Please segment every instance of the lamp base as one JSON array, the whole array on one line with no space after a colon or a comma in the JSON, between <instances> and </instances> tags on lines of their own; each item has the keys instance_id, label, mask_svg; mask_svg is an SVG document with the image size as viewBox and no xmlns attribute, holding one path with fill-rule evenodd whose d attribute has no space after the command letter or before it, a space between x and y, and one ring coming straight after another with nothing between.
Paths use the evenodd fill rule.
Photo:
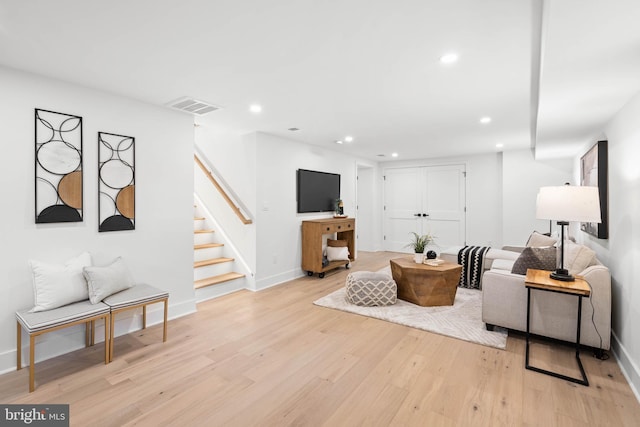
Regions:
<instances>
[{"instance_id":1,"label":"lamp base","mask_svg":"<svg viewBox=\"0 0 640 427\"><path fill-rule=\"evenodd\" d=\"M568 282L571 281L575 281L575 277L570 274L569 274L568 270L564 269L557 269L556 271L552 272L551 272L550 276L551 278L556 280Z\"/></svg>"}]
</instances>

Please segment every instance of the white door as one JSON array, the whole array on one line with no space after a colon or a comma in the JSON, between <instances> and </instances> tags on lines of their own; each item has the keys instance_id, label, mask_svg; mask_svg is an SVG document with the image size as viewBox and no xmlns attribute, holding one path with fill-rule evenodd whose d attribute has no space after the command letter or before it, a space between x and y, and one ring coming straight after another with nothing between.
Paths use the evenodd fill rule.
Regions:
<instances>
[{"instance_id":1,"label":"white door","mask_svg":"<svg viewBox=\"0 0 640 427\"><path fill-rule=\"evenodd\" d=\"M411 252L406 246L409 241L411 232L416 232L422 234L422 195L419 191L423 177L423 172L421 168L386 169L384 177L384 204L383 208L384 222L384 246L386 251L405 252Z\"/></svg>"},{"instance_id":2,"label":"white door","mask_svg":"<svg viewBox=\"0 0 640 427\"><path fill-rule=\"evenodd\" d=\"M389 169L385 170L384 203L384 246L387 251L411 252L411 249L406 246L410 239L410 233L430 234L435 237L436 252L450 247L465 244L465 165L447 165L426 167Z\"/></svg>"},{"instance_id":3,"label":"white door","mask_svg":"<svg viewBox=\"0 0 640 427\"><path fill-rule=\"evenodd\" d=\"M423 218L423 233L431 233L435 238L436 251L439 252L452 246L465 245L465 170L464 165L452 165L450 166L439 166L425 168L425 192L423 196L423 211L427 216Z\"/></svg>"}]
</instances>

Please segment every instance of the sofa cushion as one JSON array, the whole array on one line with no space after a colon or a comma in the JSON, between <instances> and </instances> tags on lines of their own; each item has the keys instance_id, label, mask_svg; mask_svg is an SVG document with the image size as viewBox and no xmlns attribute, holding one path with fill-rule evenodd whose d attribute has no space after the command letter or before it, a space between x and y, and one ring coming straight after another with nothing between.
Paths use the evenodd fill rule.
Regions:
<instances>
[{"instance_id":1,"label":"sofa cushion","mask_svg":"<svg viewBox=\"0 0 640 427\"><path fill-rule=\"evenodd\" d=\"M527 269L534 269L551 271L556 269L556 255L557 251L555 247L538 248L536 247L527 247L522 252L518 258L514 263L511 272L515 274L526 275Z\"/></svg>"},{"instance_id":2,"label":"sofa cushion","mask_svg":"<svg viewBox=\"0 0 640 427\"><path fill-rule=\"evenodd\" d=\"M557 239L547 236L536 231L534 231L530 236L525 246L528 247L546 247L553 246L557 241Z\"/></svg>"},{"instance_id":3,"label":"sofa cushion","mask_svg":"<svg viewBox=\"0 0 640 427\"><path fill-rule=\"evenodd\" d=\"M494 260L492 264L491 269L496 270L504 270L510 272L512 269L515 262L515 260L497 259L495 260Z\"/></svg>"}]
</instances>

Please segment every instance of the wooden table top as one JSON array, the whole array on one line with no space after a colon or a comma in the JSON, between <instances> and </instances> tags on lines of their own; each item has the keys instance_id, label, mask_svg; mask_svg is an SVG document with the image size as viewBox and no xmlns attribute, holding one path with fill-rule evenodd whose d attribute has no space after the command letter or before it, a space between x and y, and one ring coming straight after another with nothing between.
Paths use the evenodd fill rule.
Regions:
<instances>
[{"instance_id":1,"label":"wooden table top","mask_svg":"<svg viewBox=\"0 0 640 427\"><path fill-rule=\"evenodd\" d=\"M550 271L542 270L528 269L525 279L525 286L529 288L542 289L569 294L588 296L590 295L590 288L587 282L580 276L576 276L574 281L569 282L556 280L550 277Z\"/></svg>"},{"instance_id":2,"label":"wooden table top","mask_svg":"<svg viewBox=\"0 0 640 427\"><path fill-rule=\"evenodd\" d=\"M451 263L446 261L442 264L437 266L432 266L427 264L415 263L413 256L409 257L397 258L389 261L396 264L402 268L413 268L427 270L442 271L446 271L452 269L460 268L462 267L458 264Z\"/></svg>"}]
</instances>

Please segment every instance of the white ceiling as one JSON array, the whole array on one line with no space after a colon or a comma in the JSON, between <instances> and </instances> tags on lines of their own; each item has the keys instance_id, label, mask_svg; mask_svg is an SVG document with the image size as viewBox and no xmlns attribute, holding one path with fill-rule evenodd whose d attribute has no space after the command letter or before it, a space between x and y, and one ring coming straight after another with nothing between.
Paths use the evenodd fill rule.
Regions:
<instances>
[{"instance_id":1,"label":"white ceiling","mask_svg":"<svg viewBox=\"0 0 640 427\"><path fill-rule=\"evenodd\" d=\"M640 90L640 2L636 0L573 0L551 1L519 0L272 0L113 0L104 2L76 0L1 0L0 5L0 64L161 105L185 95L225 107L195 120L200 124L249 132L261 131L378 160L391 160L390 153L399 152L398 160L498 151L497 142L507 150L535 146L537 158L575 155L585 142L595 141L607 120ZM457 64L441 65L439 57L450 50L460 54ZM247 110L252 102L261 104L264 111L257 116ZM339 146L332 142L351 134L355 141ZM491 124L479 124L482 116L492 116Z\"/></svg>"}]
</instances>

